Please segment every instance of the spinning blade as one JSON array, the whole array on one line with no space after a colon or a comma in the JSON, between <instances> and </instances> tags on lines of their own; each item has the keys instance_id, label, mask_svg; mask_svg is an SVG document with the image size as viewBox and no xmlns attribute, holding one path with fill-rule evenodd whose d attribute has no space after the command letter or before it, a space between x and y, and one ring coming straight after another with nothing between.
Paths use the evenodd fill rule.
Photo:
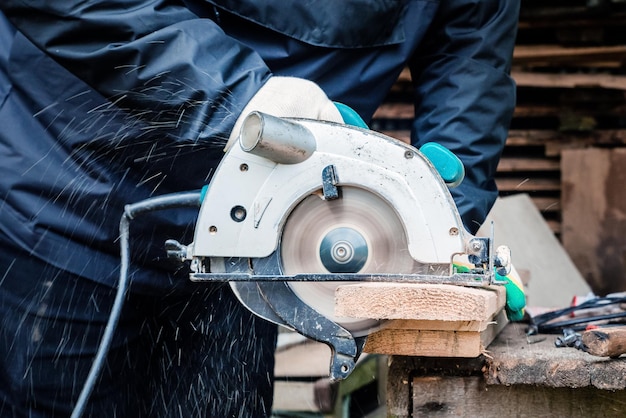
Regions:
<instances>
[{"instance_id":1,"label":"spinning blade","mask_svg":"<svg viewBox=\"0 0 626 418\"><path fill-rule=\"evenodd\" d=\"M421 265L412 258L408 251L405 230L395 211L382 199L369 191L356 187L342 186L340 199L325 201L321 195L313 194L301 201L291 213L284 227L280 248L283 274L312 273L413 273L419 271ZM295 294L305 303L358 336L367 335L379 326L379 321L339 317L334 316L334 294L336 287L346 282L292 282L288 284Z\"/></svg>"}]
</instances>

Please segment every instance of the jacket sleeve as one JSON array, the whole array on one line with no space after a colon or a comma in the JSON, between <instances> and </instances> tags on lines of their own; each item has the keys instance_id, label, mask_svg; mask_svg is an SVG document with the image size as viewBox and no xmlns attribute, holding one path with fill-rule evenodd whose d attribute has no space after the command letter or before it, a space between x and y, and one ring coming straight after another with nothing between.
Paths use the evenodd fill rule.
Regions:
<instances>
[{"instance_id":1,"label":"jacket sleeve","mask_svg":"<svg viewBox=\"0 0 626 418\"><path fill-rule=\"evenodd\" d=\"M497 196L497 190L494 179L497 165L506 140L515 104L515 85L509 74L516 33L519 10L519 0L451 0L442 3L436 17L428 31L425 44L412 58L410 66L415 87L416 117L413 124L412 141L417 147L426 142L438 142L450 149L460 158L466 168L466 177L462 184L452 192L464 222L469 231L475 233L486 217Z\"/></svg>"},{"instance_id":2,"label":"jacket sleeve","mask_svg":"<svg viewBox=\"0 0 626 418\"><path fill-rule=\"evenodd\" d=\"M47 54L106 98L148 126L158 127L159 133L179 141L226 140L241 110L269 76L269 70L261 58L251 50L226 35L212 20L200 18L180 3L164 0L65 0L59 1L37 0L2 0L0 8L20 32Z\"/></svg>"}]
</instances>

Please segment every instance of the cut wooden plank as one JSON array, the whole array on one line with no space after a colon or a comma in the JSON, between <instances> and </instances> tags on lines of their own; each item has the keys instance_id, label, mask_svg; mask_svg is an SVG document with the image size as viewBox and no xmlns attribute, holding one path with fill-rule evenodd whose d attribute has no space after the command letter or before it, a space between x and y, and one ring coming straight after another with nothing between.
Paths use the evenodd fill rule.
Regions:
<instances>
[{"instance_id":1,"label":"cut wooden plank","mask_svg":"<svg viewBox=\"0 0 626 418\"><path fill-rule=\"evenodd\" d=\"M502 177L500 178L496 178L496 183L500 191L522 193L538 191L560 191L561 187L561 183L559 179L532 177Z\"/></svg>"},{"instance_id":2,"label":"cut wooden plank","mask_svg":"<svg viewBox=\"0 0 626 418\"><path fill-rule=\"evenodd\" d=\"M552 147L556 150L560 150L560 148L569 148L573 146L584 147L594 144L603 145L622 145L626 144L626 129L599 129L586 132L564 132L553 130L510 130L506 145L517 147L546 145L546 148ZM554 156L559 154L559 152L550 152L546 151L546 156Z\"/></svg>"},{"instance_id":3,"label":"cut wooden plank","mask_svg":"<svg viewBox=\"0 0 626 418\"><path fill-rule=\"evenodd\" d=\"M607 74L557 74L517 71L513 71L512 75L518 87L532 87L555 88L602 88L622 90L626 90L626 76L622 76Z\"/></svg>"},{"instance_id":4,"label":"cut wooden plank","mask_svg":"<svg viewBox=\"0 0 626 418\"><path fill-rule=\"evenodd\" d=\"M515 106L513 117L516 118L539 117L554 117L558 116L561 111L561 107L555 105L551 106L542 104L519 104L519 103Z\"/></svg>"},{"instance_id":5,"label":"cut wooden plank","mask_svg":"<svg viewBox=\"0 0 626 418\"><path fill-rule=\"evenodd\" d=\"M626 144L626 129L596 129L591 131L581 132L563 132L556 130L549 130L510 130L506 145L508 147L545 146L545 157L554 157L560 155L560 149L580 148L592 145L620 146ZM410 142L410 131L406 130L383 130L382 133L393 138L399 139L406 143Z\"/></svg>"},{"instance_id":6,"label":"cut wooden plank","mask_svg":"<svg viewBox=\"0 0 626 418\"><path fill-rule=\"evenodd\" d=\"M520 15L520 20L533 27L537 26L542 27L541 23L552 22L557 22L556 25L560 22L565 22L569 20L578 21L583 18L588 18L594 8L587 6L591 3L576 1L565 2L565 6L559 7L558 2L531 2L527 3L521 8Z\"/></svg>"},{"instance_id":7,"label":"cut wooden plank","mask_svg":"<svg viewBox=\"0 0 626 418\"><path fill-rule=\"evenodd\" d=\"M274 382L274 392L273 411L280 411L316 412L320 412L320 406L315 398L315 383L304 381L288 381L278 380Z\"/></svg>"},{"instance_id":8,"label":"cut wooden plank","mask_svg":"<svg viewBox=\"0 0 626 418\"><path fill-rule=\"evenodd\" d=\"M453 331L465 332L472 331L483 331L492 321L437 321L401 319L397 319L395 320L390 320L385 322L384 329L409 330L430 330Z\"/></svg>"},{"instance_id":9,"label":"cut wooden plank","mask_svg":"<svg viewBox=\"0 0 626 418\"><path fill-rule=\"evenodd\" d=\"M617 27L621 28L626 26L626 16L622 13L613 13L597 18L590 16L588 8L579 8L580 17L570 17L574 8L569 5L560 10L556 9L551 13L546 15L541 15L531 8L524 8L518 24L518 29L522 31L533 29L545 29L568 28L576 30L583 28L596 28ZM567 14L569 18L554 19L558 16L562 17Z\"/></svg>"},{"instance_id":10,"label":"cut wooden plank","mask_svg":"<svg viewBox=\"0 0 626 418\"><path fill-rule=\"evenodd\" d=\"M514 118L553 117L557 118L564 114L567 110L572 111L567 106L563 106L539 104L518 103L514 110ZM414 116L414 107L412 103L404 103L394 102L381 104L374 114L372 119L399 119L412 120ZM565 80L560 77L557 83L554 83L552 79L546 79L546 74L532 73L513 73L520 75L519 87L526 86L526 81L529 87L549 87L553 88L564 87L577 87L573 85L565 85ZM624 114L626 107L617 105L608 107L605 102L603 108L583 108L585 113L594 116L600 115L605 116L610 115L619 116ZM584 86L593 86L595 82L593 79L598 77L592 77L588 80L585 80ZM545 135L546 130L537 130L534 134ZM626 87L626 76L621 76L625 85ZM548 74L549 78L556 75L552 74ZM606 87L601 85L595 87ZM566 79L571 80L567 76Z\"/></svg>"},{"instance_id":11,"label":"cut wooden plank","mask_svg":"<svg viewBox=\"0 0 626 418\"><path fill-rule=\"evenodd\" d=\"M329 347L324 344L309 340L305 340L304 342L294 345L288 349L276 352L275 357L275 376L277 379L292 378L290 379L304 378L325 377L329 375L329 368L331 352Z\"/></svg>"},{"instance_id":12,"label":"cut wooden plank","mask_svg":"<svg viewBox=\"0 0 626 418\"><path fill-rule=\"evenodd\" d=\"M368 335L364 351L374 353L396 355L425 356L432 357L465 357L469 358L478 357L484 350L480 332L470 332L419 330L400 330L388 329Z\"/></svg>"},{"instance_id":13,"label":"cut wooden plank","mask_svg":"<svg viewBox=\"0 0 626 418\"><path fill-rule=\"evenodd\" d=\"M519 130L510 129L506 144L508 146L532 146L543 145L547 142L552 141L558 141L563 139L563 134L555 130L535 130L529 129L525 130L517 129Z\"/></svg>"},{"instance_id":14,"label":"cut wooden plank","mask_svg":"<svg viewBox=\"0 0 626 418\"><path fill-rule=\"evenodd\" d=\"M372 118L385 119L413 119L414 115L414 108L413 104L409 103L382 103L379 107L374 114Z\"/></svg>"},{"instance_id":15,"label":"cut wooden plank","mask_svg":"<svg viewBox=\"0 0 626 418\"><path fill-rule=\"evenodd\" d=\"M526 291L529 305L545 307L562 307L570 305L573 295L586 295L591 290L565 250L556 238L527 194L517 194L498 199L483 226L479 231L479 235L489 236L491 228L491 221L494 225L495 245L508 245L511 250L513 264L519 269L530 271L530 278Z\"/></svg>"},{"instance_id":16,"label":"cut wooden plank","mask_svg":"<svg viewBox=\"0 0 626 418\"><path fill-rule=\"evenodd\" d=\"M626 194L623 189L626 179L626 148L607 149L591 148L582 150L563 150L562 155L562 179L563 185L562 206L562 241L577 267L588 280L596 293L603 294L626 290L626 279L624 275L626 268Z\"/></svg>"},{"instance_id":17,"label":"cut wooden plank","mask_svg":"<svg viewBox=\"0 0 626 418\"><path fill-rule=\"evenodd\" d=\"M544 62L557 63L561 65L565 63L579 63L583 61L614 60L622 61L626 60L626 46L621 45L615 46L581 47L565 47L558 45L517 45L514 50L513 59L513 64L526 64L534 62Z\"/></svg>"},{"instance_id":18,"label":"cut wooden plank","mask_svg":"<svg viewBox=\"0 0 626 418\"><path fill-rule=\"evenodd\" d=\"M509 157L503 157L500 161L497 168L497 172L516 172L523 171L527 172L532 171L560 171L560 160L551 158Z\"/></svg>"},{"instance_id":19,"label":"cut wooden plank","mask_svg":"<svg viewBox=\"0 0 626 418\"><path fill-rule=\"evenodd\" d=\"M431 284L371 283L345 284L338 287L335 294L335 315L354 318L397 319L406 319L441 322L458 321L469 321L482 322L492 319L502 306L502 286L483 288L438 284Z\"/></svg>"},{"instance_id":20,"label":"cut wooden plank","mask_svg":"<svg viewBox=\"0 0 626 418\"><path fill-rule=\"evenodd\" d=\"M394 328L396 324L392 323L381 330L369 335L364 350L365 352L382 354L449 358L453 357L474 358L484 353L486 348L508 322L502 309L496 317L484 325L483 329L479 331L431 330L427 328L463 327L458 324L454 325L443 322L439 324L423 324L407 325L411 328ZM468 324L468 328L476 328L473 326Z\"/></svg>"},{"instance_id":21,"label":"cut wooden plank","mask_svg":"<svg viewBox=\"0 0 626 418\"><path fill-rule=\"evenodd\" d=\"M560 118L569 113L573 113L583 115L587 115L595 117L600 116L608 116L619 117L626 114L626 106L623 99L613 102L608 98L598 97L598 89L587 89L589 98L583 98L567 105L550 105L527 103L518 103L514 112L514 118ZM575 90L576 94L586 90ZM510 130L510 135L516 130ZM537 131L544 132L547 130Z\"/></svg>"},{"instance_id":22,"label":"cut wooden plank","mask_svg":"<svg viewBox=\"0 0 626 418\"><path fill-rule=\"evenodd\" d=\"M391 319L380 330L369 335L364 351L369 353L447 357L478 357L497 333L498 327L507 323L503 314L496 318L502 312L506 299L506 293L504 287L477 288L447 285L425 284L362 283L340 286L336 292L335 315L356 318Z\"/></svg>"}]
</instances>

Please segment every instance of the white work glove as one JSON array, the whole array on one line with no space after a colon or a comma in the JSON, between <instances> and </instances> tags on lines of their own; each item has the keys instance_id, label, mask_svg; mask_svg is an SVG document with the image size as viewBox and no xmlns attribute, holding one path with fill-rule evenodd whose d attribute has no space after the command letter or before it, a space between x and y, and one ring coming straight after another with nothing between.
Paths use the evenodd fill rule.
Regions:
<instances>
[{"instance_id":1,"label":"white work glove","mask_svg":"<svg viewBox=\"0 0 626 418\"><path fill-rule=\"evenodd\" d=\"M343 119L338 109L317 84L308 80L293 77L273 76L265 83L246 105L236 122L223 151L227 151L238 138L244 118L253 111L257 111L278 117L294 117L329 121L343 123Z\"/></svg>"}]
</instances>

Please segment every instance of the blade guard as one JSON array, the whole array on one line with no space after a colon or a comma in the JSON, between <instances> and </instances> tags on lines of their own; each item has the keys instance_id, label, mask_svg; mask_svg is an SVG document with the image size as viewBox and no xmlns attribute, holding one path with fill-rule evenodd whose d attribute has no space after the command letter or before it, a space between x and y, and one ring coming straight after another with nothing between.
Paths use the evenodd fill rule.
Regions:
<instances>
[{"instance_id":1,"label":"blade guard","mask_svg":"<svg viewBox=\"0 0 626 418\"><path fill-rule=\"evenodd\" d=\"M269 256L277 249L283 225L294 207L305 197L314 193L320 193L324 186L323 171L332 165L335 175L334 186L353 186L363 188L383 198L397 213L406 230L409 254L421 263L449 263L453 254L466 252L466 244L472 237L464 228L454 202L445 183L431 162L417 149L402 142L373 131L330 122L300 119L281 119L254 111L245 119L240 136L240 146L232 146L222 160L206 192L196 226L192 255L199 257L243 257L260 258Z\"/></svg>"}]
</instances>

